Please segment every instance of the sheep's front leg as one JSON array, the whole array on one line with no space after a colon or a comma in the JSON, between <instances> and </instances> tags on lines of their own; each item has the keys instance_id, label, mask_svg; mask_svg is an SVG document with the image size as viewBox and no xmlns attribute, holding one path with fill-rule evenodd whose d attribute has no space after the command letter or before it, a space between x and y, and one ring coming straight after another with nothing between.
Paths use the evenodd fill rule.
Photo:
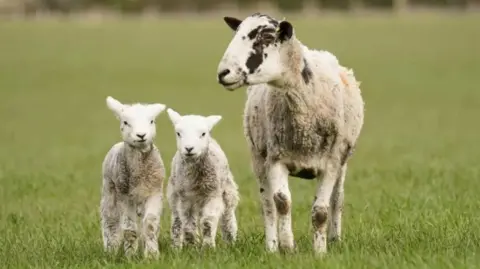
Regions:
<instances>
[{"instance_id":1,"label":"sheep's front leg","mask_svg":"<svg viewBox=\"0 0 480 269\"><path fill-rule=\"evenodd\" d=\"M347 167L346 163L342 168L338 179L334 187L333 192L331 198L331 221L329 221L328 233L328 237L329 241L341 241L341 233L342 217L344 201L344 184Z\"/></svg>"},{"instance_id":2,"label":"sheep's front leg","mask_svg":"<svg viewBox=\"0 0 480 269\"><path fill-rule=\"evenodd\" d=\"M162 193L160 192L155 194L148 198L145 204L145 215L143 219L143 236L145 241L144 256L149 257L158 258L159 254L158 243L158 237L160 222L160 218L162 211Z\"/></svg>"},{"instance_id":3,"label":"sheep's front leg","mask_svg":"<svg viewBox=\"0 0 480 269\"><path fill-rule=\"evenodd\" d=\"M195 206L192 201L186 199L182 199L181 204L181 219L183 234L183 239L185 243L190 245L194 244L197 240L197 214Z\"/></svg>"},{"instance_id":4,"label":"sheep's front leg","mask_svg":"<svg viewBox=\"0 0 480 269\"><path fill-rule=\"evenodd\" d=\"M326 167L325 172L323 178L318 187L316 194L316 198L313 205L312 210L312 223L314 231L313 246L315 252L319 254L323 254L327 252L327 237L326 235L329 216L330 199L335 185L338 177L338 167L334 161L328 161Z\"/></svg>"},{"instance_id":5,"label":"sheep's front leg","mask_svg":"<svg viewBox=\"0 0 480 269\"><path fill-rule=\"evenodd\" d=\"M112 253L116 253L119 248L121 244L122 237L120 223L120 208L117 208L115 202L115 193L104 189L101 200L100 208L101 222L101 226L103 239L104 251Z\"/></svg>"},{"instance_id":6,"label":"sheep's front leg","mask_svg":"<svg viewBox=\"0 0 480 269\"><path fill-rule=\"evenodd\" d=\"M273 190L273 198L278 216L279 241L280 247L286 250L294 250L294 239L292 230L291 207L291 195L288 184L288 176L289 172L285 165L277 163L270 167L267 180L270 182L271 190Z\"/></svg>"},{"instance_id":7,"label":"sheep's front leg","mask_svg":"<svg viewBox=\"0 0 480 269\"><path fill-rule=\"evenodd\" d=\"M203 239L203 245L210 247L215 248L215 241L218 224L220 218L224 210L224 205L222 197L215 197L206 202L203 209L201 213L201 228Z\"/></svg>"},{"instance_id":8,"label":"sheep's front leg","mask_svg":"<svg viewBox=\"0 0 480 269\"><path fill-rule=\"evenodd\" d=\"M266 173L265 160L253 153L252 158L252 166L255 173L258 178L259 185L260 197L262 208L262 214L264 222L265 242L267 251L271 252L275 252L278 250L277 227L277 214L273 197L273 190L270 182L268 178Z\"/></svg>"},{"instance_id":9,"label":"sheep's front leg","mask_svg":"<svg viewBox=\"0 0 480 269\"><path fill-rule=\"evenodd\" d=\"M126 195L122 195L119 202L121 206L122 210L122 226L124 242L124 247L125 255L129 257L135 254L138 248L138 239L136 218L137 216L135 205Z\"/></svg>"}]
</instances>

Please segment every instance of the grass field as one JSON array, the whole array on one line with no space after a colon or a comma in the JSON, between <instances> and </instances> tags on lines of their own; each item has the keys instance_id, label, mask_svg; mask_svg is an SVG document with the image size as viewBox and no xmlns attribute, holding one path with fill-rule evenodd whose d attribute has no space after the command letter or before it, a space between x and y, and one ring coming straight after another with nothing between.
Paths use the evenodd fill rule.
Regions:
<instances>
[{"instance_id":1,"label":"grass field","mask_svg":"<svg viewBox=\"0 0 480 269\"><path fill-rule=\"evenodd\" d=\"M299 249L295 255L269 255L264 250L263 229L257 185L251 171L246 143L242 133L242 117L245 89L231 93L218 86L215 78L217 65L232 35L221 18L144 21L74 22L70 21L0 22L0 263L2 268L292 268L476 268L480 264L479 167L480 153L479 134L480 94L477 77L480 73L480 16L417 15L401 18L373 17L365 18L330 17L323 19L290 18L300 39L308 46L330 50L337 55L343 64L354 68L362 86L366 107L366 123L355 154L350 162L346 185L346 202L344 216L344 242L329 246L329 255L322 261L312 256L310 210L316 182L292 178L294 233ZM176 253L169 248L169 209L164 210L160 242L162 258L154 263L138 260L131 262L103 254L98 211L101 181L101 163L109 147L120 139L118 122L104 104L107 94L127 103L136 101L164 103L182 113L221 114L224 118L215 128L212 134L224 148L241 191L241 201L237 213L239 224L239 240L236 248L227 248L220 242L216 251L200 252L193 250ZM173 128L164 112L157 121L157 144L161 150L168 171L175 148Z\"/></svg>"}]
</instances>

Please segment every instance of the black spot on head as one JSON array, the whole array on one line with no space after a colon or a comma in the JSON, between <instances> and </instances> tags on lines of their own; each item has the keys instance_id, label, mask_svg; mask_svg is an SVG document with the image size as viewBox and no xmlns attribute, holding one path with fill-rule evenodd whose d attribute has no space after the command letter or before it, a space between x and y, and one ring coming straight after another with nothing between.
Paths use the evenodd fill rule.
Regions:
<instances>
[{"instance_id":1,"label":"black spot on head","mask_svg":"<svg viewBox=\"0 0 480 269\"><path fill-rule=\"evenodd\" d=\"M304 68L302 70L301 74L303 79L305 83L305 84L309 84L310 80L311 81L313 74L305 58L304 59Z\"/></svg>"},{"instance_id":2,"label":"black spot on head","mask_svg":"<svg viewBox=\"0 0 480 269\"><path fill-rule=\"evenodd\" d=\"M257 68L261 65L263 61L262 52L262 47L257 44L255 44L256 42L254 44L254 46L255 52L252 52L248 58L246 63L246 67L249 69L249 73L252 74L254 73Z\"/></svg>"},{"instance_id":3,"label":"black spot on head","mask_svg":"<svg viewBox=\"0 0 480 269\"><path fill-rule=\"evenodd\" d=\"M248 33L248 36L250 40L254 39L257 35L259 31L262 26L258 26L252 30Z\"/></svg>"}]
</instances>

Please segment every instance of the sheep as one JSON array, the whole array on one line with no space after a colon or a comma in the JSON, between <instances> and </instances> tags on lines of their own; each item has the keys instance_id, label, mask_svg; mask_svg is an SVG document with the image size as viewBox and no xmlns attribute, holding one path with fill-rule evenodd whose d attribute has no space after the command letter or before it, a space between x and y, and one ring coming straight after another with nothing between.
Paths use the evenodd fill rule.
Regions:
<instances>
[{"instance_id":1,"label":"sheep","mask_svg":"<svg viewBox=\"0 0 480 269\"><path fill-rule=\"evenodd\" d=\"M145 257L159 258L158 239L157 241L160 225L160 217L162 212L163 182L165 175L164 165L159 151L153 142L156 136L155 118L167 107L163 104L138 104L126 105L109 96L106 100L107 106L121 122L120 128L123 141L113 145L106 155L102 165L103 181L100 206L101 224L104 246L104 250L108 252L116 252L122 243L122 241L126 257L130 257L138 251L138 234L140 230L137 226L137 217L143 218L141 223Z\"/></svg>"},{"instance_id":2,"label":"sheep","mask_svg":"<svg viewBox=\"0 0 480 269\"><path fill-rule=\"evenodd\" d=\"M288 182L288 176L310 180L317 178L319 182L313 204L311 214L313 230L313 248L315 253L322 257L327 251L327 232L329 241L341 240L341 222L344 200L344 184L348 161L356 145L364 120L364 104L358 82L351 69L341 66L335 56L329 52L310 49L304 45L296 38L292 24L285 20L279 21L265 14L256 13L242 20L232 17L224 17L224 21L235 33L218 66L217 80L226 90L233 91L243 86L247 86L247 99L244 111L244 132L251 154L252 169L258 180L263 214L266 248L269 252L277 252L279 247L288 251L295 249L291 215L292 200Z\"/></svg>"},{"instance_id":3,"label":"sheep","mask_svg":"<svg viewBox=\"0 0 480 269\"><path fill-rule=\"evenodd\" d=\"M181 115L170 108L166 111L175 129L177 149L171 164L171 173L167 187L167 199L172 213L171 232L172 244L174 248L180 248L184 245L191 245L198 242L197 229L201 230L203 237L202 245L208 247L215 248L215 239L217 227L220 222L223 239L228 243L233 244L236 240L238 227L235 213L239 200L238 187L230 170L227 157L215 139L210 136L211 129L221 120L221 116L215 115L206 117L197 115ZM201 226L197 227L198 220Z\"/></svg>"}]
</instances>

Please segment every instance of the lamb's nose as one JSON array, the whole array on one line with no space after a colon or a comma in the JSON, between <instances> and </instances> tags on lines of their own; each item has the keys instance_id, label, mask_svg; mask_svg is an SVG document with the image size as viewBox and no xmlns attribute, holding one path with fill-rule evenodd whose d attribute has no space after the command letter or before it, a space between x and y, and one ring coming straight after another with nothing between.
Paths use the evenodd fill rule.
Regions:
<instances>
[{"instance_id":1,"label":"lamb's nose","mask_svg":"<svg viewBox=\"0 0 480 269\"><path fill-rule=\"evenodd\" d=\"M192 153L191 152L193 149L193 147L185 147L185 149L188 153Z\"/></svg>"},{"instance_id":2,"label":"lamb's nose","mask_svg":"<svg viewBox=\"0 0 480 269\"><path fill-rule=\"evenodd\" d=\"M225 69L219 73L218 76L218 80L220 84L225 84L224 80L222 79L226 78L224 77L230 73L230 70L229 69Z\"/></svg>"},{"instance_id":3,"label":"lamb's nose","mask_svg":"<svg viewBox=\"0 0 480 269\"><path fill-rule=\"evenodd\" d=\"M138 133L136 134L138 138L139 137L141 139L142 139L147 135L144 133Z\"/></svg>"}]
</instances>

